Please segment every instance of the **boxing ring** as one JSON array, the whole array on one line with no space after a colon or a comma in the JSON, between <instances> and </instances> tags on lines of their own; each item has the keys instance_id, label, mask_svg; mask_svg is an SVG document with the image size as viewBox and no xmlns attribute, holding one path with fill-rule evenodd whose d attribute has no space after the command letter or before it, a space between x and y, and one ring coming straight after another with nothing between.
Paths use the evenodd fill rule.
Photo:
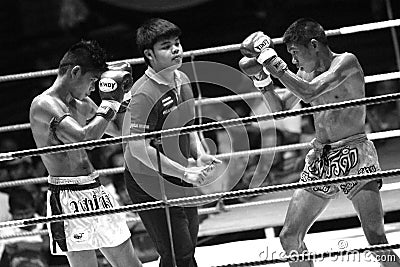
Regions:
<instances>
[{"instance_id":1,"label":"boxing ring","mask_svg":"<svg viewBox=\"0 0 400 267\"><path fill-rule=\"evenodd\" d=\"M385 212L398 210L398 198L400 180L395 178L400 175L400 169L394 168L373 173L355 175L307 182L276 185L242 190L214 193L182 198L155 201L104 210L100 210L38 218L0 222L0 229L40 224L114 213L140 211L179 205L200 205L222 199L231 199L241 197L265 197L261 200L226 206L221 210L217 207L200 209L200 214L214 214L200 225L200 237L256 229L269 229L282 225L283 219L292 190L330 184L337 184L347 181L355 181L377 179L384 179L385 182L381 191ZM287 267L287 262L309 260L319 261L326 266L337 263L328 259L364 253L361 262L362 266L379 266L377 265L368 265L365 253L369 252L400 248L398 241L400 237L400 224L392 224L388 233L389 245L365 246L360 237L359 229L350 232L345 230L318 236L318 234L307 234L305 241L310 244L309 249L317 252L306 255L286 255L278 254L272 257L266 250L282 251L278 240L268 232L267 239L243 241L211 248L197 247L196 255L199 266L264 266L270 264L282 264ZM5 161L72 150L100 147L148 138L174 136L184 133L215 130L245 125L260 121L277 120L295 116L304 116L327 110L335 110L364 105L382 104L400 100L400 93L391 94L293 110L226 120L142 134L132 135L33 149L0 153L0 161ZM309 143L297 144L215 155L220 159L225 159L311 148ZM400 26L400 19L346 27L325 32L329 36L342 35ZM266 216L259 216L260 223L243 223L236 227L233 218L243 220L239 216L228 219L231 224L222 229L218 224L237 210L247 210L247 220L253 209L257 209L257 212L265 212ZM331 212L321 215L324 220L347 217L354 215L349 206L343 207L344 199L340 199L331 203ZM261 97L261 93L248 93L236 95L197 100L197 105L205 105ZM0 76L0 82L5 82L56 75L57 69L37 72ZM202 55L239 50L238 44L185 52L184 56L193 58ZM0 182L0 188L7 188L26 184L47 183L47 177L34 177L26 180ZM400 78L400 72L392 72L364 77L366 83L370 83ZM400 130L388 131L368 134L368 139L377 140L400 136ZM0 127L0 133L30 129L29 123ZM98 170L99 174L106 175L122 173L124 168L119 167L108 169ZM338 240L355 239L352 243L359 246L339 246ZM20 235L46 235L48 231L44 230ZM143 64L143 59L123 60L133 64ZM17 235L0 235L0 240L17 237ZM328 240L322 247L316 244L320 238ZM282 43L282 38L276 38L272 40L276 44ZM214 252L216 257L210 262L210 254ZM143 264L145 266L156 266L155 262ZM137 217L129 220L135 222L140 221ZM348 266L356 266L355 262L350 262ZM392 183L386 183L390 178ZM269 194L275 197L268 198Z\"/></svg>"}]
</instances>

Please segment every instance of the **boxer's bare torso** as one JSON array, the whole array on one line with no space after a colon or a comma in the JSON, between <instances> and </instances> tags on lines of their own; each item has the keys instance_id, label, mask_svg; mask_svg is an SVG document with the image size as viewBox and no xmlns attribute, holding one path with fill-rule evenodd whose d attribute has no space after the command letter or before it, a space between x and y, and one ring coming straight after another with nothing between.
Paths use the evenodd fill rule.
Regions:
<instances>
[{"instance_id":1,"label":"boxer's bare torso","mask_svg":"<svg viewBox=\"0 0 400 267\"><path fill-rule=\"evenodd\" d=\"M363 133L364 129L366 112L365 106L356 106L358 107L335 110L329 110L313 114L316 134L316 139L322 143L328 143L337 141L356 134ZM329 81L329 86L334 88L320 95L309 103L313 106L321 105L362 98L365 96L365 85L363 72L357 61L351 59L347 62L345 67L342 66L341 74L335 79ZM337 68L340 61L347 60L343 57L350 57L348 53L342 54L334 54L332 62L328 72L333 68ZM309 73L299 70L297 75L307 81L310 81L319 75L324 75L324 73L313 72ZM323 76L319 82L324 82Z\"/></svg>"},{"instance_id":2,"label":"boxer's bare torso","mask_svg":"<svg viewBox=\"0 0 400 267\"><path fill-rule=\"evenodd\" d=\"M31 106L30 119L31 126L34 139L38 148L42 147L58 145L68 142L69 137L65 127L70 127L70 124L62 123L65 120L71 120L83 127L89 118L93 116L97 107L89 97L86 97L82 100L75 99L70 96L63 99L60 97L50 88L34 99ZM91 174L94 169L88 158L87 152L83 149L71 150L65 152L43 155L41 157L44 164L51 176L81 176Z\"/></svg>"}]
</instances>

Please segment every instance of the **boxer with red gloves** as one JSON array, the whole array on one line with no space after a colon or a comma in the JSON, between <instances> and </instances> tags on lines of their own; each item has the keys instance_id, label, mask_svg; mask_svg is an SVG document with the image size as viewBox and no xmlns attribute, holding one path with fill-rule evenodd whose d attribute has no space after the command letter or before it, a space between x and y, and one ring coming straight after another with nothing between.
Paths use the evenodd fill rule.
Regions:
<instances>
[{"instance_id":1,"label":"boxer with red gloves","mask_svg":"<svg viewBox=\"0 0 400 267\"><path fill-rule=\"evenodd\" d=\"M117 113L119 114L124 113L125 113L128 107L129 103L131 99L131 94L130 90L133 84L132 73L132 69L131 65L127 62L122 61L122 62L115 63L111 64L108 65L108 70L119 71L123 71L124 75L124 76L129 77L130 75L130 79L127 79L127 81L123 86L123 93L124 91L123 99L121 103L120 107Z\"/></svg>"},{"instance_id":2,"label":"boxer with red gloves","mask_svg":"<svg viewBox=\"0 0 400 267\"><path fill-rule=\"evenodd\" d=\"M273 111L278 111L290 108L293 103L297 103L300 99L314 106L361 98L365 97L365 83L363 71L355 55L350 53L334 53L330 48L323 27L314 20L302 18L296 21L286 30L283 38L287 51L291 54L292 62L298 69L296 74L290 71L284 61L278 56L273 48L271 38L260 32L253 33L242 42L241 51L244 56L249 58L240 62L241 69L250 76L262 69L253 62L256 61L275 77L279 79L289 92L282 96L271 93L263 93L267 102L276 104ZM379 171L380 167L375 146L365 135L365 124L366 110L363 105L351 108L338 110L327 110L313 114L315 129L315 138L311 143L313 148L307 153L304 169L300 175L300 183L359 174L366 169ZM283 249L288 253L296 252L300 254L308 250L304 238L307 232L332 199L336 197L340 190L351 201L356 210L368 242L372 245L387 244L383 221L383 211L379 191L381 181L375 180L338 183L296 190L289 205L284 224L280 234L280 239ZM376 252L377 259L382 266L400 266L400 258L391 250ZM312 261L290 263L290 266L314 266ZM392 262L386 262L378 259L391 258ZM339 161L340 168L336 167Z\"/></svg>"},{"instance_id":3,"label":"boxer with red gloves","mask_svg":"<svg viewBox=\"0 0 400 267\"><path fill-rule=\"evenodd\" d=\"M108 68L105 59L105 54L102 48L94 41L81 41L70 48L64 55L60 62L56 80L50 87L32 101L30 112L30 121L33 137L38 147L44 147L99 139L106 133L118 137L121 133L114 117L120 108L124 93L132 84L131 72L122 69ZM131 242L129 229L123 216L118 214L76 219L68 222L51 223L48 227L51 241L50 249L53 254L65 254L71 267L90 266L97 266L96 250L99 249L114 266L131 266L140 267L141 263L135 253ZM49 174L48 181L49 185L48 198L48 215L54 215L112 208L119 205L116 200L99 181L99 175L95 170L90 161L85 149L67 151L55 154L40 155ZM99 108L89 97L90 93L95 90L97 80L102 101ZM78 203L94 203L83 207ZM107 199L107 203L98 201L100 199Z\"/></svg>"}]
</instances>

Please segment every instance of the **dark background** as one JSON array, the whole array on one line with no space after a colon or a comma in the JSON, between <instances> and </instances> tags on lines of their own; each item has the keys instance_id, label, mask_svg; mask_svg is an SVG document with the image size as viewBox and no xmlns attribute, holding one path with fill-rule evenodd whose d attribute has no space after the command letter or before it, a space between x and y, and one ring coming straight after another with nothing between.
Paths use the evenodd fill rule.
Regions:
<instances>
[{"instance_id":1,"label":"dark background","mask_svg":"<svg viewBox=\"0 0 400 267\"><path fill-rule=\"evenodd\" d=\"M59 60L70 45L82 38L89 39L97 39L110 55L110 60L115 60L139 57L135 44L135 29L146 19L153 17L165 18L177 24L183 31L182 42L185 51L223 45L240 43L251 32L262 30L272 37L281 37L285 29L295 20L301 17L312 17L321 23L326 30L366 23L387 20L385 0L268 0L208 0L198 1L191 6L189 1L169 1L177 3L185 3L186 7L169 10L162 6L144 7L139 9L123 8L109 3L116 1L94 0L2 0L0 12L0 75L12 74L56 68ZM396 71L396 64L391 34L389 29L329 37L332 50L336 52L352 52L358 57L366 75ZM50 77L0 83L0 125L8 125L28 122L29 105L32 99L52 83L55 77ZM197 60L208 60L226 64L236 68L241 55L238 51L219 54L196 57ZM400 0L391 0L394 18L400 18ZM290 59L283 46L279 45L276 50L289 63ZM134 66L134 77L138 77L143 73L144 65ZM28 131L10 133L14 135L25 135ZM29 138L21 138L27 142L30 147ZM213 96L208 90L204 95Z\"/></svg>"}]
</instances>

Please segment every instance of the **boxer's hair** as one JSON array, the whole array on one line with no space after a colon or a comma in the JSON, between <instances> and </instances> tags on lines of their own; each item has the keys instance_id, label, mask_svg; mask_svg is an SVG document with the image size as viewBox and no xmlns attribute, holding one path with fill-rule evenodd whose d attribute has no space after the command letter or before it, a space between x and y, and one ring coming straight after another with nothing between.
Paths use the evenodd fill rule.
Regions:
<instances>
[{"instance_id":1,"label":"boxer's hair","mask_svg":"<svg viewBox=\"0 0 400 267\"><path fill-rule=\"evenodd\" d=\"M143 23L136 31L136 43L139 53L143 56L145 61L147 65L150 65L149 60L145 55L144 52L147 49L153 49L155 43L161 40L167 39L172 37L179 37L181 34L181 29L176 25L166 20L159 18L152 18Z\"/></svg>"},{"instance_id":2,"label":"boxer's hair","mask_svg":"<svg viewBox=\"0 0 400 267\"><path fill-rule=\"evenodd\" d=\"M283 41L285 44L292 43L298 44L302 45L307 46L311 39L315 39L325 45L328 45L327 36L326 38L325 32L323 28L319 23L314 20L310 18L301 18L292 23L285 32L283 37Z\"/></svg>"},{"instance_id":3,"label":"boxer's hair","mask_svg":"<svg viewBox=\"0 0 400 267\"><path fill-rule=\"evenodd\" d=\"M106 57L106 53L104 49L99 45L97 41L93 40L85 41L87 40L81 40L81 41L71 46L60 61L58 69L59 75L63 75L67 70L69 66L73 66L77 65L81 66L83 73L90 71L103 71L107 70Z\"/></svg>"}]
</instances>

